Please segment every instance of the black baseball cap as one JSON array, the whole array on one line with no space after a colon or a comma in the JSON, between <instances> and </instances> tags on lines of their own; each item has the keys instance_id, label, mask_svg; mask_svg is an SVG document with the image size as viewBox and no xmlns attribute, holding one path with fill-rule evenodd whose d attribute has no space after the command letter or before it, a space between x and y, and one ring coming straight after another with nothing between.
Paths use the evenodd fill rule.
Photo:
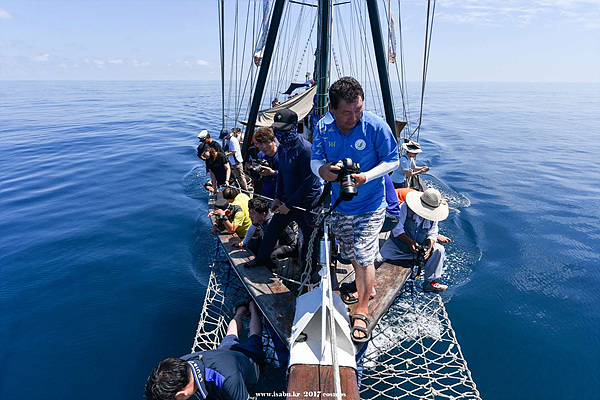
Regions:
<instances>
[{"instance_id":1,"label":"black baseball cap","mask_svg":"<svg viewBox=\"0 0 600 400\"><path fill-rule=\"evenodd\" d=\"M219 139L223 139L232 133L230 131L226 129L222 129L220 132Z\"/></svg>"},{"instance_id":2,"label":"black baseball cap","mask_svg":"<svg viewBox=\"0 0 600 400\"><path fill-rule=\"evenodd\" d=\"M220 210L225 210L229 209L230 205L229 201L223 198L219 199L215 202L215 208L222 209Z\"/></svg>"},{"instance_id":3,"label":"black baseball cap","mask_svg":"<svg viewBox=\"0 0 600 400\"><path fill-rule=\"evenodd\" d=\"M273 128L282 131L288 131L292 129L298 122L298 116L293 110L289 109L282 109L275 114L274 119L274 123L270 126Z\"/></svg>"}]
</instances>

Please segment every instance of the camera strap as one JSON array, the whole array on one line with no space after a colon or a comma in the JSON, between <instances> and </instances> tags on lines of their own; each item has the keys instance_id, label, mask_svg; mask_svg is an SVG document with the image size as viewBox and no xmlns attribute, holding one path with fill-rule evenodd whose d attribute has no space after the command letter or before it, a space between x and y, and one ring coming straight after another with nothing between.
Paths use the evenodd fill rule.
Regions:
<instances>
[{"instance_id":1,"label":"camera strap","mask_svg":"<svg viewBox=\"0 0 600 400\"><path fill-rule=\"evenodd\" d=\"M325 201L325 200L331 192L332 182L327 182L324 186L323 192L322 193L319 199L316 204L317 207L323 205ZM323 218L323 220L332 213L335 209L340 204L342 200L342 196L338 196L338 197L334 204L333 205L325 215Z\"/></svg>"}]
</instances>

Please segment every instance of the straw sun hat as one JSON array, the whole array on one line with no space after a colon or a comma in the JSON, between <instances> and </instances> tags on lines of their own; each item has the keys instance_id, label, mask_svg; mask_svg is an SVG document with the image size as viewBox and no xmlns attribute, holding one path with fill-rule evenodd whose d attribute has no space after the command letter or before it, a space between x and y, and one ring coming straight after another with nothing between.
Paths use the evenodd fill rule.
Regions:
<instances>
[{"instance_id":1,"label":"straw sun hat","mask_svg":"<svg viewBox=\"0 0 600 400\"><path fill-rule=\"evenodd\" d=\"M421 192L416 191L410 192L406 195L406 202L409 208L422 218L432 221L441 221L447 219L449 212L449 207L446 201L441 198L440 192L436 189L431 188Z\"/></svg>"}]
</instances>

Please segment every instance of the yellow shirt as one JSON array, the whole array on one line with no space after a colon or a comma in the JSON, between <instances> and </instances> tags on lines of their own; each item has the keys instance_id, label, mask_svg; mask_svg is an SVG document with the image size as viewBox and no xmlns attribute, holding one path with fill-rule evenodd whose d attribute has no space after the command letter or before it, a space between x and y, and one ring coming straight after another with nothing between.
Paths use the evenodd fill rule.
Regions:
<instances>
[{"instance_id":1,"label":"yellow shirt","mask_svg":"<svg viewBox=\"0 0 600 400\"><path fill-rule=\"evenodd\" d=\"M240 193L235 197L232 203L234 205L238 205L242 210L242 212L237 212L232 220L232 224L237 226L236 233L240 238L244 238L246 232L252 223L249 214L248 203L250 199L246 194Z\"/></svg>"}]
</instances>

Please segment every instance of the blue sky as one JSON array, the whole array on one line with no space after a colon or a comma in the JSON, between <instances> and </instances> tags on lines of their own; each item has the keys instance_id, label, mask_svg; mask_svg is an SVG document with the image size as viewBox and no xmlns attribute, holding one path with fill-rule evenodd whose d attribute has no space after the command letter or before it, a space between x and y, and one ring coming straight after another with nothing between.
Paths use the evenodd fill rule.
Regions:
<instances>
[{"instance_id":1,"label":"blue sky","mask_svg":"<svg viewBox=\"0 0 600 400\"><path fill-rule=\"evenodd\" d=\"M26 79L155 80L183 79L202 80L219 80L217 0L136 0L37 1L25 0L0 1L0 80ZM600 0L438 0L428 80L435 81L596 82L600 82ZM411 31L421 33L426 1L404 0L402 4L406 52L422 53L422 39L416 34L411 43ZM409 70L409 80L419 80L419 70Z\"/></svg>"}]
</instances>

